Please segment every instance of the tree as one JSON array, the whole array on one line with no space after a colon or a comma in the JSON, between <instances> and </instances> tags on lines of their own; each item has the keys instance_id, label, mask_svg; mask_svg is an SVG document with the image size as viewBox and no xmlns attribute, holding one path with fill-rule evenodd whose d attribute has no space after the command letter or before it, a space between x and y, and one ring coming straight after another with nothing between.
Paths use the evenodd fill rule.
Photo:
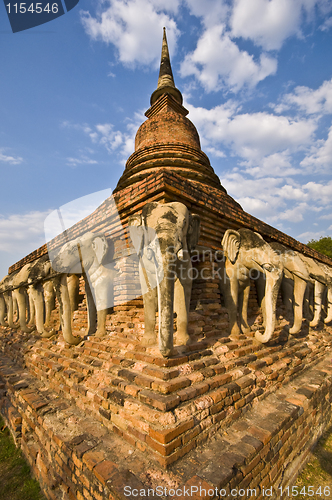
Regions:
<instances>
[{"instance_id":1,"label":"tree","mask_svg":"<svg viewBox=\"0 0 332 500\"><path fill-rule=\"evenodd\" d=\"M316 250L323 254L324 254L330 258L332 258L332 238L330 237L323 237L323 236L319 238L321 239L316 240L312 239L307 244L307 246Z\"/></svg>"}]
</instances>

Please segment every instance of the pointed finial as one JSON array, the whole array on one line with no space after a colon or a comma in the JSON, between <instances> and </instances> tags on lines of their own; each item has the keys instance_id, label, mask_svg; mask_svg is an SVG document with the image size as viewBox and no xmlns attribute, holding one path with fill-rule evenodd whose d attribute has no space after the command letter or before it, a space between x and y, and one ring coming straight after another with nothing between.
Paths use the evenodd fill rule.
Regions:
<instances>
[{"instance_id":1,"label":"pointed finial","mask_svg":"<svg viewBox=\"0 0 332 500\"><path fill-rule=\"evenodd\" d=\"M171 94L182 106L182 97L181 92L175 87L171 65L166 35L166 29L164 26L163 31L163 37L160 69L158 81L157 89L152 93L150 102L152 106L162 94L167 93Z\"/></svg>"}]
</instances>

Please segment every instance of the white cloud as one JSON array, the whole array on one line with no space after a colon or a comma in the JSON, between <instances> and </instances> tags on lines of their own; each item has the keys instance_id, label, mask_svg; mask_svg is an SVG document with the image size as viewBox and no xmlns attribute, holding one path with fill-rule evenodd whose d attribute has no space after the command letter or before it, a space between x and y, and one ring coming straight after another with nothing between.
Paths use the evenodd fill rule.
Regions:
<instances>
[{"instance_id":1,"label":"white cloud","mask_svg":"<svg viewBox=\"0 0 332 500\"><path fill-rule=\"evenodd\" d=\"M303 188L304 191L309 200L312 201L319 202L320 205L328 205L331 203L332 195L332 181L325 183L318 183L311 181L304 185Z\"/></svg>"},{"instance_id":2,"label":"white cloud","mask_svg":"<svg viewBox=\"0 0 332 500\"><path fill-rule=\"evenodd\" d=\"M114 130L114 125L110 123L98 124L94 126L88 134L94 143L98 143L106 147L107 151L111 154L115 151L119 152L121 156L121 161L125 160L135 151L135 136L138 128L145 119L145 118L142 112L136 112L134 115L134 119L127 119L126 128L127 132L123 132L118 130Z\"/></svg>"},{"instance_id":3,"label":"white cloud","mask_svg":"<svg viewBox=\"0 0 332 500\"><path fill-rule=\"evenodd\" d=\"M311 154L302 160L301 165L304 167L314 167L316 170L325 172L328 167L332 168L332 125L329 130L328 136L326 140L320 140L313 146L311 150Z\"/></svg>"},{"instance_id":4,"label":"white cloud","mask_svg":"<svg viewBox=\"0 0 332 500\"><path fill-rule=\"evenodd\" d=\"M298 222L303 220L303 216L306 211L310 208L307 203L299 203L299 204L292 208L290 208L278 214L276 218L282 220L286 220L290 222Z\"/></svg>"},{"instance_id":5,"label":"white cloud","mask_svg":"<svg viewBox=\"0 0 332 500\"><path fill-rule=\"evenodd\" d=\"M189 9L190 13L195 16L201 18L203 23L205 27L212 27L217 24L226 22L230 12L230 7L225 0L204 0L204 2L201 0L185 0L185 3Z\"/></svg>"},{"instance_id":6,"label":"white cloud","mask_svg":"<svg viewBox=\"0 0 332 500\"><path fill-rule=\"evenodd\" d=\"M263 218L265 220L275 220L275 216L283 209L286 209L286 204L284 199L278 195L283 180L279 178L267 177L263 179L257 180L250 179L241 173L233 172L221 177L221 184L225 187L227 191L235 200L239 202L243 209L254 216Z\"/></svg>"},{"instance_id":7,"label":"white cloud","mask_svg":"<svg viewBox=\"0 0 332 500\"><path fill-rule=\"evenodd\" d=\"M321 27L322 32L323 31L326 31L330 29L332 26L332 17L329 17L323 24Z\"/></svg>"},{"instance_id":8,"label":"white cloud","mask_svg":"<svg viewBox=\"0 0 332 500\"><path fill-rule=\"evenodd\" d=\"M82 155L78 158L68 157L67 160L67 165L75 167L75 166L83 164L95 164L99 163L95 160L91 159L88 157L84 155Z\"/></svg>"},{"instance_id":9,"label":"white cloud","mask_svg":"<svg viewBox=\"0 0 332 500\"><path fill-rule=\"evenodd\" d=\"M314 239L316 240L323 236L324 236L325 231L315 232L311 231L307 231L307 232L302 233L296 237L296 238L306 244L307 243L311 240ZM329 227L328 230L330 229Z\"/></svg>"},{"instance_id":10,"label":"white cloud","mask_svg":"<svg viewBox=\"0 0 332 500\"><path fill-rule=\"evenodd\" d=\"M12 165L16 165L21 163L23 162L23 158L19 157L9 156L5 154L4 153L4 148L0 148L0 162L8 163Z\"/></svg>"},{"instance_id":11,"label":"white cloud","mask_svg":"<svg viewBox=\"0 0 332 500\"><path fill-rule=\"evenodd\" d=\"M286 94L283 98L281 104L275 107L277 112L283 112L288 109L291 105L295 105L308 115L313 114L321 115L326 114L332 114L332 78L331 80L325 81L323 83L318 89L314 90L304 86L299 86L295 88L293 93Z\"/></svg>"},{"instance_id":12,"label":"white cloud","mask_svg":"<svg viewBox=\"0 0 332 500\"><path fill-rule=\"evenodd\" d=\"M234 0L233 6L233 10L230 22L233 37L241 37L252 40L255 44L261 46L265 50L279 50L286 39L293 35L301 36L301 28L304 10L308 15L313 9L318 0Z\"/></svg>"},{"instance_id":13,"label":"white cloud","mask_svg":"<svg viewBox=\"0 0 332 500\"><path fill-rule=\"evenodd\" d=\"M225 104L209 109L187 105L191 118L198 128L204 145L216 147L218 143L230 147L234 153L244 160L243 166L250 169L252 174L258 176L266 175L267 169L271 169L274 175L290 175L299 172L291 164L290 154L302 148L306 148L312 141L312 137L316 127L315 120L293 120L284 116L279 116L263 112L251 113L240 113L240 109L233 100Z\"/></svg>"},{"instance_id":14,"label":"white cloud","mask_svg":"<svg viewBox=\"0 0 332 500\"><path fill-rule=\"evenodd\" d=\"M119 61L124 64L133 66L137 63L147 65L153 64L157 65L160 58L162 27L166 26L169 45L172 53L175 54L175 47L179 32L176 26L176 22L168 14L176 14L180 0L172 0L165 3L160 0L108 0L102 2L95 18L88 11L81 11L81 20L87 34L94 40L99 40L112 44L116 47Z\"/></svg>"},{"instance_id":15,"label":"white cloud","mask_svg":"<svg viewBox=\"0 0 332 500\"><path fill-rule=\"evenodd\" d=\"M264 177L270 173L277 177L281 177L290 176L302 173L302 170L293 166L291 162L292 162L292 158L287 149L281 152L271 154L264 157L259 161L259 165L255 164L258 162L246 161L241 162L241 166L244 166L247 173L257 178Z\"/></svg>"},{"instance_id":16,"label":"white cloud","mask_svg":"<svg viewBox=\"0 0 332 500\"><path fill-rule=\"evenodd\" d=\"M241 51L236 44L225 31L225 26L220 24L206 30L199 39L195 50L187 55L181 65L181 73L182 77L194 75L201 84L208 92L218 90L226 86L233 91L237 91L245 86L250 87L254 87L258 82L275 73L277 68L277 61L265 54L261 54L259 61L255 62L252 55L245 51Z\"/></svg>"},{"instance_id":17,"label":"white cloud","mask_svg":"<svg viewBox=\"0 0 332 500\"><path fill-rule=\"evenodd\" d=\"M146 119L142 111L134 112L134 118L126 118L125 132L116 129L112 123L101 123L91 126L87 123L79 124L72 123L68 121L64 121L61 125L63 127L70 128L82 132L89 137L94 144L104 146L110 154L119 153L121 157L120 161L126 160L134 151L135 145L135 136L138 128L145 119ZM67 158L68 165L75 166L79 164L95 164L97 162L89 157L86 153L92 154L95 151L85 148L85 150L78 156Z\"/></svg>"},{"instance_id":18,"label":"white cloud","mask_svg":"<svg viewBox=\"0 0 332 500\"><path fill-rule=\"evenodd\" d=\"M239 202L243 209L249 213L274 225L283 221L297 223L304 220L304 215L319 213L330 209L332 196L332 180L326 184L311 181L302 185L294 182L290 179L286 180L282 178L268 177L257 179L252 179L244 173L237 172L233 172L225 175L220 179L222 184L233 198ZM319 219L331 219L332 215L328 214L319 217Z\"/></svg>"},{"instance_id":19,"label":"white cloud","mask_svg":"<svg viewBox=\"0 0 332 500\"><path fill-rule=\"evenodd\" d=\"M323 215L319 217L319 219L326 220L331 220L332 218L332 213L328 213L328 214Z\"/></svg>"},{"instance_id":20,"label":"white cloud","mask_svg":"<svg viewBox=\"0 0 332 500\"><path fill-rule=\"evenodd\" d=\"M7 217L3 216L0 216L0 251L9 252L15 254L20 253L22 257L39 247L45 243L44 230L44 220L51 211L43 211L45 212L34 211L23 214L13 214Z\"/></svg>"}]
</instances>

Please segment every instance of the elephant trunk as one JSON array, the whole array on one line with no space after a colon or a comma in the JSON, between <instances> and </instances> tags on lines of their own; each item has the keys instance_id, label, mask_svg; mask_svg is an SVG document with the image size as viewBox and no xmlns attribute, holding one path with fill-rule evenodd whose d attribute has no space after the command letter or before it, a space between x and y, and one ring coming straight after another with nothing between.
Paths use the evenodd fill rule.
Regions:
<instances>
[{"instance_id":1,"label":"elephant trunk","mask_svg":"<svg viewBox=\"0 0 332 500\"><path fill-rule=\"evenodd\" d=\"M0 297L0 325L5 327L9 325L8 324L5 320L6 312L6 303L3 294L1 294Z\"/></svg>"},{"instance_id":2,"label":"elephant trunk","mask_svg":"<svg viewBox=\"0 0 332 500\"><path fill-rule=\"evenodd\" d=\"M307 283L302 279L294 275L294 322L292 328L290 328L289 333L294 334L298 333L302 329L303 311L303 301L306 289Z\"/></svg>"},{"instance_id":3,"label":"elephant trunk","mask_svg":"<svg viewBox=\"0 0 332 500\"><path fill-rule=\"evenodd\" d=\"M14 312L14 303L12 292L6 292L7 312L7 318L8 326L13 329L17 329L19 326L19 324L14 324L13 316Z\"/></svg>"},{"instance_id":4,"label":"elephant trunk","mask_svg":"<svg viewBox=\"0 0 332 500\"><path fill-rule=\"evenodd\" d=\"M327 296L327 316L324 320L325 325L326 324L331 322L332 320L332 285L330 284L328 285Z\"/></svg>"},{"instance_id":5,"label":"elephant trunk","mask_svg":"<svg viewBox=\"0 0 332 500\"><path fill-rule=\"evenodd\" d=\"M255 334L256 339L261 342L264 343L268 342L271 338L273 334L275 328L276 318L276 308L278 293L280 285L282 278L282 271L276 269L266 273L265 300L265 315L266 321L265 330L262 335L258 330Z\"/></svg>"},{"instance_id":6,"label":"elephant trunk","mask_svg":"<svg viewBox=\"0 0 332 500\"><path fill-rule=\"evenodd\" d=\"M315 281L314 288L314 317L312 321L310 323L310 327L317 327L319 323L321 315L322 305L322 299L324 291L324 286L321 282Z\"/></svg>"},{"instance_id":7,"label":"elephant trunk","mask_svg":"<svg viewBox=\"0 0 332 500\"><path fill-rule=\"evenodd\" d=\"M174 284L175 278L171 269L172 264L168 262L168 266L164 266L164 276L162 281L158 285L158 300L159 322L159 350L164 357L168 357L172 355L173 349L173 340L174 296Z\"/></svg>"}]
</instances>

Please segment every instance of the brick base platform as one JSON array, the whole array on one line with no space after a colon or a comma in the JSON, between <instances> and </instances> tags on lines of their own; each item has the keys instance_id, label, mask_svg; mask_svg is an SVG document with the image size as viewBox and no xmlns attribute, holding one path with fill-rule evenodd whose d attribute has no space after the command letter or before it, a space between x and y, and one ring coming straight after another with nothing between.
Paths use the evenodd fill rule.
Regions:
<instances>
[{"instance_id":1,"label":"brick base platform","mask_svg":"<svg viewBox=\"0 0 332 500\"><path fill-rule=\"evenodd\" d=\"M162 430L151 432L150 439L173 443L182 435L191 451L166 470L157 463L154 456L138 449L135 439L148 444L148 435L141 430L131 434L129 429L121 430L121 401L110 403L118 407L114 422L102 416L96 420L96 408L103 407L90 396L92 410L90 414L79 407L79 392L62 391L63 384L54 375L60 371L44 367L45 379L34 377L31 372L2 354L0 358L0 373L1 411L16 440L20 445L47 497L53 500L97 500L135 498L148 495L148 488L157 491L160 498L174 497L173 489L177 489L176 498L215 498L217 492L224 496L236 489L241 499L253 497L247 489L256 489L254 498L265 499L267 488L272 488L272 499L281 498L280 489L292 484L312 447L322 433L331 416L332 386L331 353L326 354L329 333L320 332L320 341L326 336L325 352L313 356L311 365L304 358L293 356L299 361L288 371L290 349L303 354L304 341L293 341L293 345L281 351L276 345L274 354L258 357L251 369L236 363L241 359L238 355L231 358L236 366L230 376L235 376L232 382L226 377L223 384L205 397L195 396L190 407L184 403L179 407L178 418L184 411L187 424L181 424L171 430L171 422L165 422ZM240 394L252 385L259 391L244 407L241 402L247 397ZM7 334L7 342L1 344L4 352L15 347L15 334ZM196 426L203 426L208 430L199 442L195 441ZM209 426L221 412L223 425ZM122 411L128 411L131 404L137 409L139 403L123 404ZM306 343L320 344L311 334ZM176 418L176 410L164 413ZM50 384L50 370L53 370L54 383ZM227 398L236 400L227 408ZM278 378L283 378L283 385L277 382ZM154 411L150 406L150 419ZM236 352L234 347L227 352ZM286 350L288 354L280 356Z\"/></svg>"}]
</instances>

